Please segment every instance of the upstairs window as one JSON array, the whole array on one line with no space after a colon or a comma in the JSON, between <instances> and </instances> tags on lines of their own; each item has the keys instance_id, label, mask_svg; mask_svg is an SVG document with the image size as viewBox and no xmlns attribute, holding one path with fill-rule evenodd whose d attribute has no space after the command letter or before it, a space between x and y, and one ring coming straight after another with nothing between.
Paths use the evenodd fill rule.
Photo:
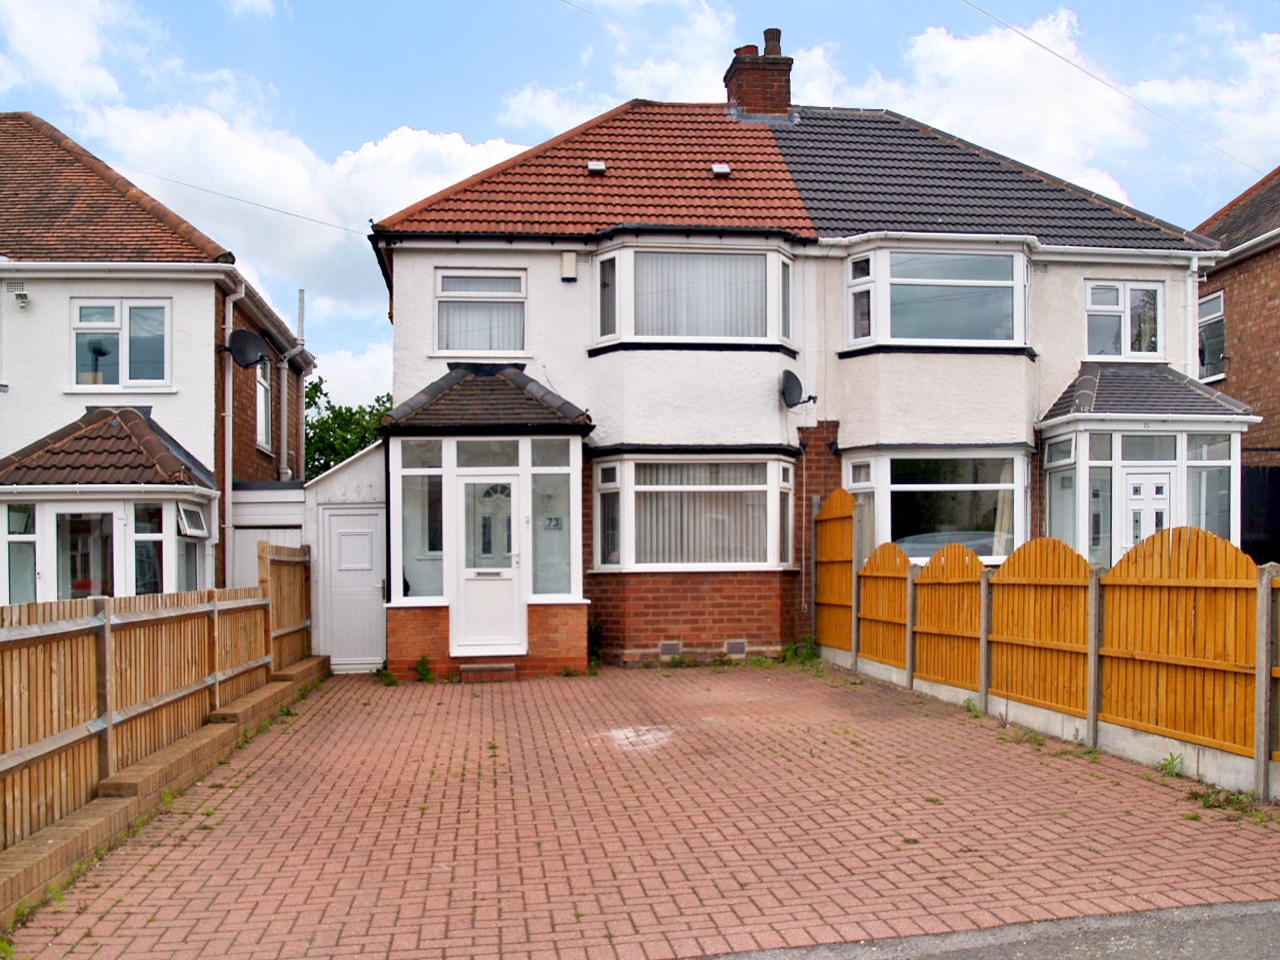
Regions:
<instances>
[{"instance_id":1,"label":"upstairs window","mask_svg":"<svg viewBox=\"0 0 1280 960\"><path fill-rule=\"evenodd\" d=\"M1224 294L1220 291L1200 300L1199 305L1199 348L1200 380L1208 380L1218 378L1225 374L1225 335Z\"/></svg>"},{"instance_id":2,"label":"upstairs window","mask_svg":"<svg viewBox=\"0 0 1280 960\"><path fill-rule=\"evenodd\" d=\"M442 352L465 353L520 353L525 349L525 275L521 273L502 273L475 271L457 271L439 273L437 294L438 348Z\"/></svg>"},{"instance_id":3,"label":"upstairs window","mask_svg":"<svg viewBox=\"0 0 1280 960\"><path fill-rule=\"evenodd\" d=\"M74 384L79 387L139 387L163 385L169 381L168 360L170 332L170 307L168 301L85 299L72 301L72 322L74 337Z\"/></svg>"},{"instance_id":4,"label":"upstairs window","mask_svg":"<svg viewBox=\"0 0 1280 960\"><path fill-rule=\"evenodd\" d=\"M272 410L271 399L271 367L269 362L263 362L256 365L255 369L256 391L256 443L259 448L270 451L272 430L271 429Z\"/></svg>"},{"instance_id":5,"label":"upstairs window","mask_svg":"<svg viewBox=\"0 0 1280 960\"><path fill-rule=\"evenodd\" d=\"M1162 325L1160 288L1158 284L1117 282L1089 282L1087 290L1087 351L1089 356L1112 357L1156 358L1161 355L1161 331Z\"/></svg>"},{"instance_id":6,"label":"upstairs window","mask_svg":"<svg viewBox=\"0 0 1280 960\"><path fill-rule=\"evenodd\" d=\"M645 337L763 338L767 335L766 257L762 254L721 254L636 252L635 257L635 335Z\"/></svg>"}]
</instances>

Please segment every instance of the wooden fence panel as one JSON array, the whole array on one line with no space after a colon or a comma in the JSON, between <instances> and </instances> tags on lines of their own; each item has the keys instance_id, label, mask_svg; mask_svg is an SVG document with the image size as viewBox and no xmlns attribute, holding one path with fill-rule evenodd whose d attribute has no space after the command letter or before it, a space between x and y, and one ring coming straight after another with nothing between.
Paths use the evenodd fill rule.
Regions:
<instances>
[{"instance_id":1,"label":"wooden fence panel","mask_svg":"<svg viewBox=\"0 0 1280 960\"><path fill-rule=\"evenodd\" d=\"M1157 533L1134 547L1101 581L1104 593L1103 680L1100 720L1244 755L1252 755L1254 744L1257 567L1253 560L1227 541L1199 529L1181 527Z\"/></svg>"},{"instance_id":2,"label":"wooden fence panel","mask_svg":"<svg viewBox=\"0 0 1280 960\"><path fill-rule=\"evenodd\" d=\"M990 644L991 669L989 694L1080 717L1088 716L1088 609L1090 570L1088 561L1063 542L1049 537L1029 541L1010 555L992 578L992 604Z\"/></svg>"},{"instance_id":3,"label":"wooden fence panel","mask_svg":"<svg viewBox=\"0 0 1280 960\"><path fill-rule=\"evenodd\" d=\"M920 679L976 691L979 689L982 575L985 568L977 554L962 544L954 543L939 548L922 569L916 580L916 664L914 676Z\"/></svg>"},{"instance_id":4,"label":"wooden fence panel","mask_svg":"<svg viewBox=\"0 0 1280 960\"><path fill-rule=\"evenodd\" d=\"M266 637L266 610L262 605L234 606L237 601L256 601L262 596L258 588L237 588L218 591L216 599L219 605L218 640L220 672L235 674L219 682L219 697L222 704L253 692L270 681L270 663L239 673L238 668L268 656L270 649Z\"/></svg>"},{"instance_id":5,"label":"wooden fence panel","mask_svg":"<svg viewBox=\"0 0 1280 960\"><path fill-rule=\"evenodd\" d=\"M273 545L261 540L258 545L260 590L272 600L268 621L274 668L281 669L308 657L311 651L310 578L310 546L295 548Z\"/></svg>"},{"instance_id":6,"label":"wooden fence panel","mask_svg":"<svg viewBox=\"0 0 1280 960\"><path fill-rule=\"evenodd\" d=\"M907 583L910 560L901 548L890 542L877 547L859 573L859 657L903 669L907 666Z\"/></svg>"},{"instance_id":7,"label":"wooden fence panel","mask_svg":"<svg viewBox=\"0 0 1280 960\"><path fill-rule=\"evenodd\" d=\"M852 651L852 637L854 562L854 519L855 497L842 489L836 489L826 498L815 520L816 553L815 592L815 617L818 642L824 646L845 651Z\"/></svg>"}]
</instances>

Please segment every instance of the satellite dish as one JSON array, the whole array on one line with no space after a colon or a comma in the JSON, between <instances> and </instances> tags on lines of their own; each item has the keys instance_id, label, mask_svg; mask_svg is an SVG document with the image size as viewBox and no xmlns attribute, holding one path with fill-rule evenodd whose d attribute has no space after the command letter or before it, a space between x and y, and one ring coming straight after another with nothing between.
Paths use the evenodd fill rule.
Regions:
<instances>
[{"instance_id":1,"label":"satellite dish","mask_svg":"<svg viewBox=\"0 0 1280 960\"><path fill-rule=\"evenodd\" d=\"M228 348L236 364L245 368L256 366L268 359L268 346L261 336L251 330L243 329L237 329L232 332L228 339Z\"/></svg>"},{"instance_id":2,"label":"satellite dish","mask_svg":"<svg viewBox=\"0 0 1280 960\"><path fill-rule=\"evenodd\" d=\"M794 372L787 370L783 372L781 391L781 395L785 404L789 408L793 408L804 402L804 391L801 381Z\"/></svg>"}]
</instances>

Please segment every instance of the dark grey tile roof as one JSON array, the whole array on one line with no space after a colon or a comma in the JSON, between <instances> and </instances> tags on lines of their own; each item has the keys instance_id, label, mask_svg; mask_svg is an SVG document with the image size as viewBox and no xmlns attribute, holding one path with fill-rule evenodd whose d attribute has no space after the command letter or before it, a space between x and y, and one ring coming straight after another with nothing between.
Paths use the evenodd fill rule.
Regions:
<instances>
[{"instance_id":1,"label":"dark grey tile roof","mask_svg":"<svg viewBox=\"0 0 1280 960\"><path fill-rule=\"evenodd\" d=\"M1167 364L1084 362L1076 377L1049 409L1042 419L1047 421L1072 415L1095 414L1237 417L1251 415L1251 407L1171 368Z\"/></svg>"},{"instance_id":2,"label":"dark grey tile roof","mask_svg":"<svg viewBox=\"0 0 1280 960\"><path fill-rule=\"evenodd\" d=\"M1047 244L1142 249L1207 249L1214 242L890 111L803 107L793 111L791 121L773 122L774 134L820 237L846 236L875 231L909 231L992 234L1030 234Z\"/></svg>"},{"instance_id":3,"label":"dark grey tile roof","mask_svg":"<svg viewBox=\"0 0 1280 960\"><path fill-rule=\"evenodd\" d=\"M1199 232L1217 239L1223 248L1230 249L1280 227L1280 167L1268 174L1213 215L1197 228Z\"/></svg>"},{"instance_id":4,"label":"dark grey tile roof","mask_svg":"<svg viewBox=\"0 0 1280 960\"><path fill-rule=\"evenodd\" d=\"M389 433L444 434L546 433L587 435L594 427L588 414L524 373L522 364L494 365L467 363L449 363L449 372L382 417L381 426Z\"/></svg>"}]
</instances>

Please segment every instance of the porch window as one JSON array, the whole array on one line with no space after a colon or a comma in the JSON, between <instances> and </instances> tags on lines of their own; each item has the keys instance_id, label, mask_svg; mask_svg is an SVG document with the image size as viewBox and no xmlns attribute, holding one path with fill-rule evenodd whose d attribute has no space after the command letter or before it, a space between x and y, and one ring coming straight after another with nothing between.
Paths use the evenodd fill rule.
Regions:
<instances>
[{"instance_id":1,"label":"porch window","mask_svg":"<svg viewBox=\"0 0 1280 960\"><path fill-rule=\"evenodd\" d=\"M76 599L94 596L115 595L113 538L114 518L113 513L59 513L56 522L58 599Z\"/></svg>"},{"instance_id":2,"label":"porch window","mask_svg":"<svg viewBox=\"0 0 1280 960\"><path fill-rule=\"evenodd\" d=\"M1226 434L1189 434L1188 439L1188 488L1187 523L1228 539L1231 535L1231 437Z\"/></svg>"},{"instance_id":3,"label":"porch window","mask_svg":"<svg viewBox=\"0 0 1280 960\"><path fill-rule=\"evenodd\" d=\"M134 545L135 587L134 592L138 595L160 593L163 585L164 509L162 504L140 504L133 505L133 537Z\"/></svg>"},{"instance_id":4,"label":"porch window","mask_svg":"<svg viewBox=\"0 0 1280 960\"><path fill-rule=\"evenodd\" d=\"M1092 282L1087 287L1087 352L1090 356L1107 357L1157 357L1161 355L1161 297L1158 283Z\"/></svg>"},{"instance_id":5,"label":"porch window","mask_svg":"<svg viewBox=\"0 0 1280 960\"><path fill-rule=\"evenodd\" d=\"M479 271L459 271L439 273L437 294L438 349L442 351L469 353L523 352L525 344L525 277L523 273L494 273Z\"/></svg>"},{"instance_id":6,"label":"porch window","mask_svg":"<svg viewBox=\"0 0 1280 960\"><path fill-rule=\"evenodd\" d=\"M442 440L432 440L402 440L401 445L401 509L402 589L404 597L441 597L444 592L444 560Z\"/></svg>"},{"instance_id":7,"label":"porch window","mask_svg":"<svg viewBox=\"0 0 1280 960\"><path fill-rule=\"evenodd\" d=\"M532 587L534 594L570 594L572 589L572 552L574 542L571 503L571 487L569 469L571 460L570 441L564 438L531 439L532 491L533 570Z\"/></svg>"},{"instance_id":8,"label":"porch window","mask_svg":"<svg viewBox=\"0 0 1280 960\"><path fill-rule=\"evenodd\" d=\"M7 511L8 604L23 604L36 602L36 513L34 504L9 504Z\"/></svg>"},{"instance_id":9,"label":"porch window","mask_svg":"<svg viewBox=\"0 0 1280 960\"><path fill-rule=\"evenodd\" d=\"M1200 300L1199 305L1199 376L1201 380L1211 380L1225 375L1225 333L1224 294L1220 291Z\"/></svg>"}]
</instances>

